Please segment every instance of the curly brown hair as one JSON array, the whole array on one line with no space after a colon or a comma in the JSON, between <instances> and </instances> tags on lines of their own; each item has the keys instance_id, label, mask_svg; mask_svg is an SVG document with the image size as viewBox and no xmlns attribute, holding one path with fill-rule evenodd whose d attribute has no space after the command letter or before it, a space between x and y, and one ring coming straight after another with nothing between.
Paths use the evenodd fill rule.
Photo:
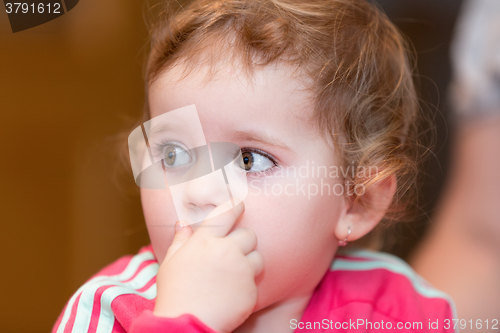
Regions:
<instances>
[{"instance_id":1,"label":"curly brown hair","mask_svg":"<svg viewBox=\"0 0 500 333\"><path fill-rule=\"evenodd\" d=\"M348 176L346 180L353 188L361 183L366 189L394 173L397 181L397 190L390 208L377 228L356 243L380 248L381 230L395 221L409 220L418 207L415 203L420 165L429 150L430 142L424 143L433 124L421 108L414 81L415 62L411 45L378 7L363 0L195 0L181 2L164 2L150 29L151 48L144 69L146 101L141 123L150 119L147 101L148 87L165 71L181 63L186 75L202 63L210 65L214 74L222 59L237 59L239 65L250 75L255 70L264 66L281 63L296 67L300 77L307 81L315 107L313 119L345 166L356 168L374 166L381 171L368 177ZM366 205L363 195L354 199Z\"/></svg>"}]
</instances>

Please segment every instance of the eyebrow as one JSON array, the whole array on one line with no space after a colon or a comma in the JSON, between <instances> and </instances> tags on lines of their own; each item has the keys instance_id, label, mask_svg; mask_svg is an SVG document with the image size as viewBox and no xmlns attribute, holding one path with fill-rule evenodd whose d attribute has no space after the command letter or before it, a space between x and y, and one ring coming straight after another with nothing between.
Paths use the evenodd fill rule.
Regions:
<instances>
[{"instance_id":1,"label":"eyebrow","mask_svg":"<svg viewBox=\"0 0 500 333\"><path fill-rule=\"evenodd\" d=\"M258 142L268 146L273 146L290 152L294 151L277 138L271 136L264 132L254 131L234 131L230 136L233 140Z\"/></svg>"},{"instance_id":2,"label":"eyebrow","mask_svg":"<svg viewBox=\"0 0 500 333\"><path fill-rule=\"evenodd\" d=\"M171 124L165 123L161 123L152 126L147 131L150 136L164 132L172 131L174 127L171 126ZM147 129L145 125L144 127L146 129Z\"/></svg>"}]
</instances>

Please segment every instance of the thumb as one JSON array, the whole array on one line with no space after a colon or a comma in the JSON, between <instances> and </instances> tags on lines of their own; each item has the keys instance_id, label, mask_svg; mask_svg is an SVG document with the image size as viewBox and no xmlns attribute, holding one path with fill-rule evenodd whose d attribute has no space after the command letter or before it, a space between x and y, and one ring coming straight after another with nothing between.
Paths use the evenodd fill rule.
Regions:
<instances>
[{"instance_id":1,"label":"thumb","mask_svg":"<svg viewBox=\"0 0 500 333\"><path fill-rule=\"evenodd\" d=\"M182 246L191 236L193 233L192 228L184 221L177 221L175 224L175 232L174 237L165 257L164 261L168 261Z\"/></svg>"}]
</instances>

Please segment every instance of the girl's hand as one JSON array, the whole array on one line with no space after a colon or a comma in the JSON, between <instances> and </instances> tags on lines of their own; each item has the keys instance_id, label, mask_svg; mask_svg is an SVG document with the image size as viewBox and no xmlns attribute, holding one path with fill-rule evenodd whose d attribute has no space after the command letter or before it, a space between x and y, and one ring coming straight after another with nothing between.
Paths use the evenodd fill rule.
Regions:
<instances>
[{"instance_id":1,"label":"girl's hand","mask_svg":"<svg viewBox=\"0 0 500 333\"><path fill-rule=\"evenodd\" d=\"M229 233L235 222L244 210L244 205L241 203L234 208L220 215L216 207L201 224L197 231L193 233L192 228L188 225L179 230L177 221L176 228L176 234L163 262L160 266L157 276L157 297L153 313L158 316L167 317L175 317L185 314L192 314L213 329L223 333L231 332L245 321L251 315L257 300L257 289L254 278L263 270L263 261L260 253L254 251L257 244L257 239L255 233L249 229L236 229Z\"/></svg>"}]
</instances>

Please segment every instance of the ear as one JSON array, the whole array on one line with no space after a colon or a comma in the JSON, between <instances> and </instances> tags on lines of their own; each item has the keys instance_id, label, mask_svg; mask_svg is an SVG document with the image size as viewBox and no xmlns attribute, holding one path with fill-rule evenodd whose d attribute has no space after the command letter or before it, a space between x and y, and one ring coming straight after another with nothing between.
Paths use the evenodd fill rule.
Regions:
<instances>
[{"instance_id":1,"label":"ear","mask_svg":"<svg viewBox=\"0 0 500 333\"><path fill-rule=\"evenodd\" d=\"M347 236L347 241L353 241L362 237L372 230L378 224L385 214L393 199L397 186L396 175L392 174L383 179L366 188L366 190L362 195L367 205L362 204L358 201L354 201L352 196L345 197L346 203L345 210L338 222L335 231L335 235L338 240L344 240ZM349 231L349 226L351 229L351 233L348 237Z\"/></svg>"}]
</instances>

